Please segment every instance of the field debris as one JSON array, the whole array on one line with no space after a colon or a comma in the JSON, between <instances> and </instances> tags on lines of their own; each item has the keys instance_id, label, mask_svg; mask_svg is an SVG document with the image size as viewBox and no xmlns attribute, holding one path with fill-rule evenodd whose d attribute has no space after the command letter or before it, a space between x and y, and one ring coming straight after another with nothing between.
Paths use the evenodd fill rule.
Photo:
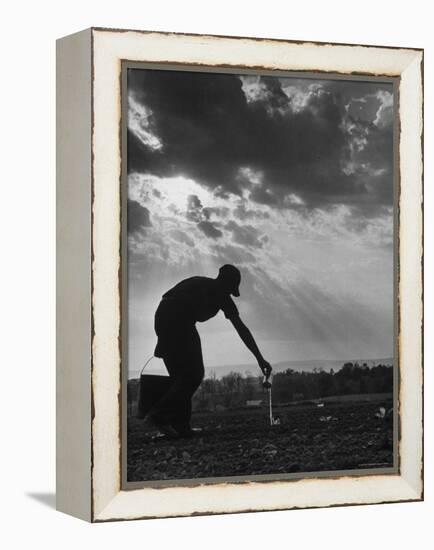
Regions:
<instances>
[{"instance_id":1,"label":"field debris","mask_svg":"<svg viewBox=\"0 0 434 550\"><path fill-rule=\"evenodd\" d=\"M379 407L378 411L375 413L375 417L381 419L385 421L389 421L393 420L393 407L391 408Z\"/></svg>"}]
</instances>

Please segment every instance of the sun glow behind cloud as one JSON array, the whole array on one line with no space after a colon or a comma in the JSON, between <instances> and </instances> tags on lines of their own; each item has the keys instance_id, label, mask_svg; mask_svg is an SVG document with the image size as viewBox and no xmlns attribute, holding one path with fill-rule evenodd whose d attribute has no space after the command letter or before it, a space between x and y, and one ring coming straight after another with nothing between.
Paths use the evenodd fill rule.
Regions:
<instances>
[{"instance_id":1,"label":"sun glow behind cloud","mask_svg":"<svg viewBox=\"0 0 434 550\"><path fill-rule=\"evenodd\" d=\"M129 77L128 185L129 189L129 285L130 369L137 370L144 358L152 353L154 344L153 315L162 293L183 278L193 275L215 276L223 263L236 264L242 271L241 296L238 300L240 314L255 334L268 360L382 357L393 355L393 271L392 142L393 96L390 86L384 84L288 78L196 74L159 71L132 71ZM222 315L198 326L203 338L205 362L209 365L251 363L252 359Z\"/></svg>"},{"instance_id":2,"label":"sun glow behind cloud","mask_svg":"<svg viewBox=\"0 0 434 550\"><path fill-rule=\"evenodd\" d=\"M371 324L374 310L380 310L379 320L382 324L390 313L392 300L390 280L392 275L391 232L390 213L367 223L363 228L353 228L350 208L338 206L327 211L319 209L310 213L289 209L276 210L264 205L250 211L250 225L240 221L237 214L241 205L248 204L248 192L242 197L220 198L189 178L160 178L148 175L132 174L129 179L129 197L149 210L151 225L129 239L131 300L130 323L141 336L138 348L130 351L137 363L152 347L154 341L152 315L162 293L182 278L196 273L215 277L221 264L228 262L238 265L243 274L239 307L243 317L256 333L271 359L277 361L286 359L289 353L293 358L326 358L360 356L366 355L363 347L379 339L374 355L386 355L381 348L378 322ZM251 357L228 329L226 321L222 317L199 327L204 336L204 353L210 365L251 362ZM348 338L348 330L357 330L366 340L356 346ZM219 236L207 232L200 226L205 220L219 231ZM274 344L286 338L288 346Z\"/></svg>"}]
</instances>

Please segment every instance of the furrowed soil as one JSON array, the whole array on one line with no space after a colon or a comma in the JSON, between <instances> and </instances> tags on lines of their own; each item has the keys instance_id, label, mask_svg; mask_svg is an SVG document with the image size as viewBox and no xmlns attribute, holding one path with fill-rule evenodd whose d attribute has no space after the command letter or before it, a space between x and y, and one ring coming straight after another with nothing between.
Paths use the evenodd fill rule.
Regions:
<instances>
[{"instance_id":1,"label":"furrowed soil","mask_svg":"<svg viewBox=\"0 0 434 550\"><path fill-rule=\"evenodd\" d=\"M315 405L302 405L276 408L272 411L276 417L280 417L281 425L270 426L265 408L234 410L217 413L193 413L192 426L204 429L198 436L189 439L167 440L163 438L155 438L156 432L146 426L144 420L128 417L127 448L127 481L140 481L221 477L251 475L295 473L393 467L393 427L390 418L385 420L376 416L380 406L392 408L392 401L377 402L356 402L328 403L320 408Z\"/></svg>"}]
</instances>

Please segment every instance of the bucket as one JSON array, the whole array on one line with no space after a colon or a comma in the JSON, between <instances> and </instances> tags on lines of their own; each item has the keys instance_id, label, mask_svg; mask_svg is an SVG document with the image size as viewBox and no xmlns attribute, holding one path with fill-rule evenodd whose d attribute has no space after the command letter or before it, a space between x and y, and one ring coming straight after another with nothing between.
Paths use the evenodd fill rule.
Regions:
<instances>
[{"instance_id":1,"label":"bucket","mask_svg":"<svg viewBox=\"0 0 434 550\"><path fill-rule=\"evenodd\" d=\"M139 397L137 411L137 418L144 418L155 404L157 403L168 390L172 383L170 376L152 374L148 374L143 372L145 368L152 359L151 357L145 364L140 374Z\"/></svg>"}]
</instances>

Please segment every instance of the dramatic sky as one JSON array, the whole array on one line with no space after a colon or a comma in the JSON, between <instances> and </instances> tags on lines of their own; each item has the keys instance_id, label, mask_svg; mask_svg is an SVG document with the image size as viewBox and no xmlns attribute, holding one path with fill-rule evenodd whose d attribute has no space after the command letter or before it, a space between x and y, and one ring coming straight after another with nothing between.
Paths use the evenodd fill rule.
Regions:
<instances>
[{"instance_id":1,"label":"dramatic sky","mask_svg":"<svg viewBox=\"0 0 434 550\"><path fill-rule=\"evenodd\" d=\"M355 81L306 79L133 69L128 73L128 167L129 333L130 373L135 372L154 349L153 315L162 293L181 279L195 274L216 277L219 265L232 262L242 271L241 298L235 299L242 317L254 334L264 355L272 362L307 359L336 359L390 357L393 350L393 191L392 174L393 152L393 92L391 84ZM221 312L213 319L199 326L206 365L212 366L255 362Z\"/></svg>"}]
</instances>

